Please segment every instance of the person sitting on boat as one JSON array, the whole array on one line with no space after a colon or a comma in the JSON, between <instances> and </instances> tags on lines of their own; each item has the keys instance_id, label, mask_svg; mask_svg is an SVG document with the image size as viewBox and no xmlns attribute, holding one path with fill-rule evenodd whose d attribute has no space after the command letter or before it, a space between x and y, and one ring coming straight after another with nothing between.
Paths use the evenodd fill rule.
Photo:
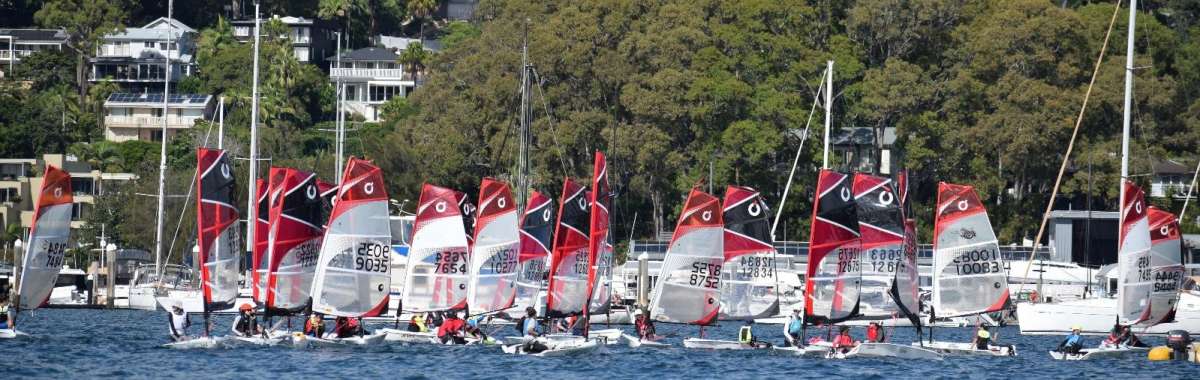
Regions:
<instances>
[{"instance_id":1,"label":"person sitting on boat","mask_svg":"<svg viewBox=\"0 0 1200 380\"><path fill-rule=\"evenodd\" d=\"M186 333L186 329L190 326L190 320L187 314L181 306L177 304L172 306L172 310L169 314L169 322L170 332L173 340L177 341L183 341L189 339Z\"/></svg>"},{"instance_id":2,"label":"person sitting on boat","mask_svg":"<svg viewBox=\"0 0 1200 380\"><path fill-rule=\"evenodd\" d=\"M784 331L785 341L788 346L794 346L799 347L803 344L802 340L803 328L803 319L800 309L794 309L792 314L788 317L787 321L784 325Z\"/></svg>"},{"instance_id":3,"label":"person sitting on boat","mask_svg":"<svg viewBox=\"0 0 1200 380\"><path fill-rule=\"evenodd\" d=\"M1121 343L1122 344L1128 347L1147 347L1147 345L1140 340L1132 331L1131 326L1123 326L1123 334L1122 334L1124 338Z\"/></svg>"},{"instance_id":4,"label":"person sitting on boat","mask_svg":"<svg viewBox=\"0 0 1200 380\"><path fill-rule=\"evenodd\" d=\"M635 326L639 339L651 341L659 338L656 334L655 327L652 320L640 309L634 310Z\"/></svg>"},{"instance_id":5,"label":"person sitting on boat","mask_svg":"<svg viewBox=\"0 0 1200 380\"><path fill-rule=\"evenodd\" d=\"M1083 347L1082 336L1080 335L1081 327L1077 326L1072 326L1072 333L1065 338L1060 344L1056 351L1068 354L1078 354Z\"/></svg>"},{"instance_id":6,"label":"person sitting on boat","mask_svg":"<svg viewBox=\"0 0 1200 380\"><path fill-rule=\"evenodd\" d=\"M1125 340L1126 340L1125 331L1122 325L1116 323L1110 331L1110 333L1102 343L1100 347L1116 347L1122 345Z\"/></svg>"},{"instance_id":7,"label":"person sitting on boat","mask_svg":"<svg viewBox=\"0 0 1200 380\"><path fill-rule=\"evenodd\" d=\"M317 313L310 313L309 317L306 322L304 328L304 334L308 336L320 338L320 337L324 336L326 328L323 320L321 314Z\"/></svg>"},{"instance_id":8,"label":"person sitting on boat","mask_svg":"<svg viewBox=\"0 0 1200 380\"><path fill-rule=\"evenodd\" d=\"M538 330L537 313L536 309L532 307L527 307L525 310L525 316L518 320L517 326L522 336L531 337L536 337L541 335Z\"/></svg>"},{"instance_id":9,"label":"person sitting on boat","mask_svg":"<svg viewBox=\"0 0 1200 380\"><path fill-rule=\"evenodd\" d=\"M242 304L239 308L239 314L236 316L231 329L234 334L238 336L247 337L262 334L263 330L258 324L253 308L250 304Z\"/></svg>"},{"instance_id":10,"label":"person sitting on boat","mask_svg":"<svg viewBox=\"0 0 1200 380\"><path fill-rule=\"evenodd\" d=\"M832 342L833 349L838 352L847 353L853 348L857 346L858 342L854 341L850 335L848 326L840 326L839 334Z\"/></svg>"},{"instance_id":11,"label":"person sitting on boat","mask_svg":"<svg viewBox=\"0 0 1200 380\"><path fill-rule=\"evenodd\" d=\"M981 325L977 327L975 337L973 338L972 345L978 350L990 350L990 344L992 340L992 336L987 325Z\"/></svg>"},{"instance_id":12,"label":"person sitting on boat","mask_svg":"<svg viewBox=\"0 0 1200 380\"><path fill-rule=\"evenodd\" d=\"M422 314L416 314L411 317L410 322L407 326L407 332L424 332L426 328L424 318Z\"/></svg>"},{"instance_id":13,"label":"person sitting on boat","mask_svg":"<svg viewBox=\"0 0 1200 380\"><path fill-rule=\"evenodd\" d=\"M886 334L883 327L877 322L872 322L868 325L866 334L868 342L877 343L883 343L886 339Z\"/></svg>"},{"instance_id":14,"label":"person sitting on boat","mask_svg":"<svg viewBox=\"0 0 1200 380\"><path fill-rule=\"evenodd\" d=\"M338 317L335 320L335 327L334 332L337 338L345 338L364 335L360 324L356 318Z\"/></svg>"},{"instance_id":15,"label":"person sitting on boat","mask_svg":"<svg viewBox=\"0 0 1200 380\"><path fill-rule=\"evenodd\" d=\"M0 293L0 329L9 329L9 318L10 304L8 298L7 292L3 292L5 293Z\"/></svg>"},{"instance_id":16,"label":"person sitting on boat","mask_svg":"<svg viewBox=\"0 0 1200 380\"><path fill-rule=\"evenodd\" d=\"M753 336L753 326L754 320L751 318L746 318L743 325L739 330L739 341L742 345L757 348L761 348L770 347L770 343L759 341Z\"/></svg>"},{"instance_id":17,"label":"person sitting on boat","mask_svg":"<svg viewBox=\"0 0 1200 380\"><path fill-rule=\"evenodd\" d=\"M440 341L444 344L467 344L464 336L465 322L457 313L450 313L438 328L437 334Z\"/></svg>"}]
</instances>

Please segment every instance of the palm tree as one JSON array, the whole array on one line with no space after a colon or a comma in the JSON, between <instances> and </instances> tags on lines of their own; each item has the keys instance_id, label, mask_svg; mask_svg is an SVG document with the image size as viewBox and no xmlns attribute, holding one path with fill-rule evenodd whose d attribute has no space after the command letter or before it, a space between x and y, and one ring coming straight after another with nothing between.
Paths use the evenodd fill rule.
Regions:
<instances>
[{"instance_id":1,"label":"palm tree","mask_svg":"<svg viewBox=\"0 0 1200 380\"><path fill-rule=\"evenodd\" d=\"M415 17L421 19L420 30L419 34L421 39L424 40L424 25L432 14L437 8L438 4L438 0L410 0L406 3L406 7L409 13Z\"/></svg>"},{"instance_id":2,"label":"palm tree","mask_svg":"<svg viewBox=\"0 0 1200 380\"><path fill-rule=\"evenodd\" d=\"M413 73L415 77L414 80L419 82L419 78L424 69L429 58L429 52L424 49L422 42L413 42L408 45L406 49L402 51L398 58L399 63L404 66L406 70Z\"/></svg>"}]
</instances>

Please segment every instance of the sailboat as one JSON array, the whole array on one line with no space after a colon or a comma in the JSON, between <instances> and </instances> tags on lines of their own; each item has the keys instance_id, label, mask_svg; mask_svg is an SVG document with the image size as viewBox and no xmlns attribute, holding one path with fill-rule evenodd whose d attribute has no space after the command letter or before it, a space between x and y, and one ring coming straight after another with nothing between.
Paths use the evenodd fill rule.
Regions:
<instances>
[{"instance_id":1,"label":"sailboat","mask_svg":"<svg viewBox=\"0 0 1200 380\"><path fill-rule=\"evenodd\" d=\"M938 187L934 233L932 280L933 285L931 319L971 316L1001 311L1012 307L1004 262L1000 254L997 240L984 206L972 186L952 184L941 182ZM944 354L969 354L1003 356L1016 356L1016 350L1011 346L991 346L985 350L978 349L970 342L934 341L932 326L929 340L924 346Z\"/></svg>"},{"instance_id":2,"label":"sailboat","mask_svg":"<svg viewBox=\"0 0 1200 380\"><path fill-rule=\"evenodd\" d=\"M857 215L852 188L852 178L848 175L823 168L819 173L810 228L809 256L806 270L805 293L804 326L821 325L832 325L860 316L859 296L861 277L861 268L859 255L861 242ZM806 347L805 353L828 353L831 346L828 341ZM806 339L806 330L801 339Z\"/></svg>"},{"instance_id":3,"label":"sailboat","mask_svg":"<svg viewBox=\"0 0 1200 380\"><path fill-rule=\"evenodd\" d=\"M29 240L25 247L20 274L15 291L16 296L12 304L14 309L10 316L7 329L0 329L0 338L14 338L22 334L17 331L17 317L21 310L34 310L46 304L49 298L62 267L70 232L70 222L73 203L71 177L67 172L52 165L46 165L41 188L39 192L29 235Z\"/></svg>"},{"instance_id":4,"label":"sailboat","mask_svg":"<svg viewBox=\"0 0 1200 380\"><path fill-rule=\"evenodd\" d=\"M253 300L260 305L266 305L266 284L269 271L265 254L268 248L269 221L270 205L267 181L260 178L253 180L257 182L255 202L254 206L257 210L254 227L254 240L251 252L251 265L250 274Z\"/></svg>"},{"instance_id":5,"label":"sailboat","mask_svg":"<svg viewBox=\"0 0 1200 380\"><path fill-rule=\"evenodd\" d=\"M336 200L321 244L311 291L313 312L340 317L359 318L377 316L387 307L390 281L390 248L391 236L387 194L381 170L368 161L351 157L337 191ZM313 342L366 345L382 342L386 334L381 332L373 335L341 338L330 336L318 339L297 334L296 338Z\"/></svg>"},{"instance_id":6,"label":"sailboat","mask_svg":"<svg viewBox=\"0 0 1200 380\"><path fill-rule=\"evenodd\" d=\"M267 290L265 307L267 316L296 314L309 306L311 287L324 230L324 201L320 195L318 181L315 174L289 168L271 168L272 180L280 179L272 195L275 201L271 205L269 218L270 226L268 248L266 255L268 262Z\"/></svg>"},{"instance_id":7,"label":"sailboat","mask_svg":"<svg viewBox=\"0 0 1200 380\"><path fill-rule=\"evenodd\" d=\"M861 242L860 259L863 275L859 302L863 307L863 318L871 318L880 322L886 321L885 317L891 316L893 320L901 316L913 324L919 338L921 329L916 293L918 284L913 224L905 220L902 205L903 197L897 195L890 179L856 172L853 183L853 190ZM846 358L859 356L870 357L897 357L909 359L922 359L941 360L942 356L934 351L920 347L883 342L862 342L845 354L834 353L833 357Z\"/></svg>"},{"instance_id":8,"label":"sailboat","mask_svg":"<svg viewBox=\"0 0 1200 380\"><path fill-rule=\"evenodd\" d=\"M518 263L520 237L517 206L507 183L491 178L484 178L481 185L479 203L475 220L477 226L471 249L470 266L470 278L467 297L469 314L476 315L507 311L514 303L517 289Z\"/></svg>"},{"instance_id":9,"label":"sailboat","mask_svg":"<svg viewBox=\"0 0 1200 380\"><path fill-rule=\"evenodd\" d=\"M609 344L617 344L623 332L619 329L591 330L591 315L608 315L612 304L613 256L613 245L610 226L611 222L610 218L613 195L609 183L607 159L603 152L597 150L594 154L593 176L591 190L588 253L589 270L588 274L589 290L589 305L586 336L604 337Z\"/></svg>"},{"instance_id":10,"label":"sailboat","mask_svg":"<svg viewBox=\"0 0 1200 380\"><path fill-rule=\"evenodd\" d=\"M728 186L724 194L723 205L724 236L723 240L725 261L721 274L721 319L732 320L767 318L779 314L780 304L776 266L776 251L772 243L769 220L769 209L760 192L750 187L738 186Z\"/></svg>"},{"instance_id":11,"label":"sailboat","mask_svg":"<svg viewBox=\"0 0 1200 380\"><path fill-rule=\"evenodd\" d=\"M697 325L701 327L716 323L720 309L720 289L721 271L725 261L724 242L724 226L721 207L719 199L694 187L690 192L681 212L661 267L650 303L649 314L652 319L661 322ZM689 348L729 348L727 342L696 338L688 338L682 343Z\"/></svg>"},{"instance_id":12,"label":"sailboat","mask_svg":"<svg viewBox=\"0 0 1200 380\"><path fill-rule=\"evenodd\" d=\"M470 274L468 267L470 261L468 240L460 205L465 194L454 190L429 184L423 184L419 199L413 230L413 236L407 263L407 273L400 308L403 312L418 313L464 310L467 306ZM439 343L434 332L412 332L393 329L383 329L389 341L400 341L414 343Z\"/></svg>"},{"instance_id":13,"label":"sailboat","mask_svg":"<svg viewBox=\"0 0 1200 380\"><path fill-rule=\"evenodd\" d=\"M544 291L549 260L555 210L552 200L538 191L532 191L521 221L516 296L514 303L514 311L509 313L509 317L523 315L527 307L538 307L544 300Z\"/></svg>"}]
</instances>

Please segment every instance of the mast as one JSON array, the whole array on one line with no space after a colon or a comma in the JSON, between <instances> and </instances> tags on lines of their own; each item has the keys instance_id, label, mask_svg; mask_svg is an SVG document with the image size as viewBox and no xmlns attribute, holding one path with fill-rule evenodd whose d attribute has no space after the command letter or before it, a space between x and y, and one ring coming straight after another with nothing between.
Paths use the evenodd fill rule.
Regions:
<instances>
[{"instance_id":1,"label":"mast","mask_svg":"<svg viewBox=\"0 0 1200 380\"><path fill-rule=\"evenodd\" d=\"M529 83L530 79L531 66L528 61L528 19L525 24L522 51L521 95L520 108L519 134L518 171L516 183L517 189L517 210L524 210L527 202L529 184L528 177L529 171L528 146L530 142L531 102L531 96Z\"/></svg>"},{"instance_id":2,"label":"mast","mask_svg":"<svg viewBox=\"0 0 1200 380\"><path fill-rule=\"evenodd\" d=\"M1128 162L1129 152L1129 141L1131 121L1131 110L1133 83L1134 46L1137 0L1130 0L1127 42L1123 118L1121 153L1121 168L1120 176L1121 180L1119 200L1119 207L1123 207L1125 198L1124 181L1128 180L1129 174ZM1122 209L1119 215L1119 227L1124 221L1124 213Z\"/></svg>"},{"instance_id":3,"label":"mast","mask_svg":"<svg viewBox=\"0 0 1200 380\"><path fill-rule=\"evenodd\" d=\"M257 190L257 181L253 180L257 177L257 150L258 104L259 66L259 47L260 35L259 4L256 0L255 7L255 17L253 57L252 102L251 113L249 165L248 170L249 178L248 182L247 210L249 211L246 224L247 230L247 245L253 253L253 245L256 240L255 227L258 219Z\"/></svg>"},{"instance_id":4,"label":"mast","mask_svg":"<svg viewBox=\"0 0 1200 380\"><path fill-rule=\"evenodd\" d=\"M225 100L223 95L219 99L219 112L218 139L217 141L218 145L218 149L223 149L223 141L224 119L224 102ZM253 177L250 178L253 180Z\"/></svg>"},{"instance_id":5,"label":"mast","mask_svg":"<svg viewBox=\"0 0 1200 380\"><path fill-rule=\"evenodd\" d=\"M335 88L338 98L338 102L336 106L335 125L336 157L334 172L335 183L340 185L342 180L341 172L342 168L343 150L342 127L345 97L341 76L338 76ZM335 58L336 60L335 67L341 69L341 44L342 40L340 32L334 32L337 36L337 46Z\"/></svg>"},{"instance_id":6,"label":"mast","mask_svg":"<svg viewBox=\"0 0 1200 380\"><path fill-rule=\"evenodd\" d=\"M156 282L161 283L162 265L163 234L165 206L165 177L167 165L167 138L168 126L167 122L169 99L169 86L171 78L171 64L170 60L171 50L171 41L173 37L173 22L172 18L173 8L173 1L169 0L167 18L168 26L167 31L165 61L165 71L163 109L162 116L160 160L159 169L158 190L157 194L158 202L156 216L155 251L155 268Z\"/></svg>"},{"instance_id":7,"label":"mast","mask_svg":"<svg viewBox=\"0 0 1200 380\"><path fill-rule=\"evenodd\" d=\"M830 60L827 63L825 83L825 111L826 111L824 127L824 143L823 154L822 169L829 169L829 148L831 124L832 90L833 67L834 61Z\"/></svg>"}]
</instances>

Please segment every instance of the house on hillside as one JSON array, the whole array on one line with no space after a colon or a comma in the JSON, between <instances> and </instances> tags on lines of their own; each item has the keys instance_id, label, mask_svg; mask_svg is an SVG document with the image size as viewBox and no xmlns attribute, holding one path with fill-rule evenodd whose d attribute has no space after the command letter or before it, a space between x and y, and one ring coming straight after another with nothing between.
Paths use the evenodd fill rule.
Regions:
<instances>
[{"instance_id":1,"label":"house on hillside","mask_svg":"<svg viewBox=\"0 0 1200 380\"><path fill-rule=\"evenodd\" d=\"M102 195L106 184L124 182L136 179L136 175L128 173L109 173L93 168L86 162L79 161L75 157L58 154L46 154L39 158L0 158L0 227L18 223L22 228L22 236L27 233L32 223L34 210L44 178L42 176L47 164L61 168L70 174L74 205L73 205L70 225L72 239L82 235L76 231L84 226L84 221L94 205L96 196Z\"/></svg>"},{"instance_id":2,"label":"house on hillside","mask_svg":"<svg viewBox=\"0 0 1200 380\"><path fill-rule=\"evenodd\" d=\"M893 146L896 140L895 127L884 128L882 143L882 149L876 158L876 142L875 129L868 127L843 127L830 133L831 157L836 157L836 161L843 170L864 172L869 173L873 171L876 162L878 159L881 175L891 175L895 169ZM813 133L813 137L820 137L820 133Z\"/></svg>"},{"instance_id":3,"label":"house on hillside","mask_svg":"<svg viewBox=\"0 0 1200 380\"><path fill-rule=\"evenodd\" d=\"M1182 163L1174 160L1167 159L1156 162L1153 166L1154 177L1151 183L1150 197L1157 198L1165 198L1169 197L1181 200L1187 196L1188 188L1191 184L1193 175L1193 169ZM1194 192L1191 197L1195 198L1197 196Z\"/></svg>"},{"instance_id":4,"label":"house on hillside","mask_svg":"<svg viewBox=\"0 0 1200 380\"><path fill-rule=\"evenodd\" d=\"M330 79L335 85L342 84L345 88L345 99L348 112L360 114L367 122L377 122L381 120L380 107L394 97L406 97L417 85L414 76L403 69L396 51L392 49L381 47L371 47L345 52L339 57L326 58L331 62Z\"/></svg>"},{"instance_id":5,"label":"house on hillside","mask_svg":"<svg viewBox=\"0 0 1200 380\"><path fill-rule=\"evenodd\" d=\"M172 94L168 102L165 118L163 112L163 97L161 93L115 93L110 95L104 104L105 114L104 122L105 130L105 140L119 142L134 140L153 141L161 141L163 137L162 127L164 120L167 124L167 137L169 138L181 130L190 129L198 120L211 119L214 107L212 95L196 94Z\"/></svg>"},{"instance_id":6,"label":"house on hillside","mask_svg":"<svg viewBox=\"0 0 1200 380\"><path fill-rule=\"evenodd\" d=\"M284 16L274 16L270 19L260 20L264 24L270 20L277 20L289 27L289 39L293 48L293 53L296 59L303 63L310 63L325 69L325 58L335 50L336 37L331 29L323 26L322 22L300 17ZM253 32L255 20L251 18L234 20L229 23L233 26L234 37L243 42L251 42L253 38Z\"/></svg>"},{"instance_id":7,"label":"house on hillside","mask_svg":"<svg viewBox=\"0 0 1200 380\"><path fill-rule=\"evenodd\" d=\"M90 60L91 68L88 81L95 82L110 80L119 85L123 91L135 93L157 91L161 92L166 78L166 72L163 68L168 48L170 52L171 83L177 82L186 76L193 75L195 68L194 56L196 31L175 19L160 18L140 28L128 28L123 32L111 34L104 36L96 51L95 57ZM171 43L166 42L170 35Z\"/></svg>"},{"instance_id":8,"label":"house on hillside","mask_svg":"<svg viewBox=\"0 0 1200 380\"><path fill-rule=\"evenodd\" d=\"M7 78L12 76L21 59L41 50L61 50L67 41L68 36L64 30L60 29L6 29L0 28L0 78Z\"/></svg>"}]
</instances>

